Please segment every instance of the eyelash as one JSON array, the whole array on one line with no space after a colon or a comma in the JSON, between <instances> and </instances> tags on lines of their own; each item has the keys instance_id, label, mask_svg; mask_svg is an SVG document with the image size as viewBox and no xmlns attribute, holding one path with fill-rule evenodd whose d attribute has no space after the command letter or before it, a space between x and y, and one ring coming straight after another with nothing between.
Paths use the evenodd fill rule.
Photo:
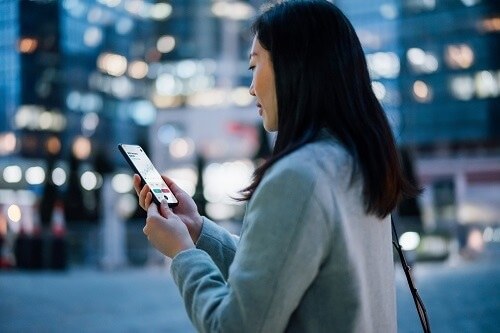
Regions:
<instances>
[{"instance_id":1,"label":"eyelash","mask_svg":"<svg viewBox=\"0 0 500 333\"><path fill-rule=\"evenodd\" d=\"M255 66L251 66L247 69L249 70L253 72L253 71L255 68Z\"/></svg>"}]
</instances>

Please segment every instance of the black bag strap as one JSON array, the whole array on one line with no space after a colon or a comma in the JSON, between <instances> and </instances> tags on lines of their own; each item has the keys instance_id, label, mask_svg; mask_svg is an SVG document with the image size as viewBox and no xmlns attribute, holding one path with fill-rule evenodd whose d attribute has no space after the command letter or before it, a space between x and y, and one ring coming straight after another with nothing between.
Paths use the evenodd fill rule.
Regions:
<instances>
[{"instance_id":1,"label":"black bag strap","mask_svg":"<svg viewBox=\"0 0 500 333\"><path fill-rule=\"evenodd\" d=\"M392 229L394 236L393 244L397 251L399 255L401 264L403 268L408 284L410 290L415 303L416 308L424 333L431 333L430 325L428 319L426 310L423 302L419 295L412 278L410 274L410 269L404 256L402 248L399 243L399 239L394 222L392 215L391 216L391 221Z\"/></svg>"}]
</instances>

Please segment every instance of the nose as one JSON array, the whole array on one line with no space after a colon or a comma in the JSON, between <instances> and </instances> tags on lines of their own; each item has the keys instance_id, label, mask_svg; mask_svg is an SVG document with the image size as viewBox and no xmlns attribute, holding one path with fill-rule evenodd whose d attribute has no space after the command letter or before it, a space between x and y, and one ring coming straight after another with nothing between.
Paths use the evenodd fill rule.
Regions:
<instances>
[{"instance_id":1,"label":"nose","mask_svg":"<svg viewBox=\"0 0 500 333\"><path fill-rule=\"evenodd\" d=\"M256 96L255 93L253 81L252 82L250 86L249 91L250 95L254 96L254 97Z\"/></svg>"}]
</instances>

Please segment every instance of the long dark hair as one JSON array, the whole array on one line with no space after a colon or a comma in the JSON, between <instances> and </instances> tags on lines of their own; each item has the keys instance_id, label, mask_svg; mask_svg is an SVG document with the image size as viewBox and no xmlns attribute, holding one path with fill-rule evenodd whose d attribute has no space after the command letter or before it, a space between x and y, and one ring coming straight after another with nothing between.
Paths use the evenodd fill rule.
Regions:
<instances>
[{"instance_id":1,"label":"long dark hair","mask_svg":"<svg viewBox=\"0 0 500 333\"><path fill-rule=\"evenodd\" d=\"M360 42L350 22L336 6L324 0L287 0L270 7L253 22L252 31L263 47L270 53L274 71L278 110L278 132L271 157L255 171L252 183L241 192L246 200L250 199L266 172L276 161L302 146L316 139L321 129L326 128L350 151L363 175L363 192L366 212L382 217L387 216L404 196L414 196L418 191L404 178L392 132L384 111L373 92L365 58Z\"/></svg>"}]
</instances>

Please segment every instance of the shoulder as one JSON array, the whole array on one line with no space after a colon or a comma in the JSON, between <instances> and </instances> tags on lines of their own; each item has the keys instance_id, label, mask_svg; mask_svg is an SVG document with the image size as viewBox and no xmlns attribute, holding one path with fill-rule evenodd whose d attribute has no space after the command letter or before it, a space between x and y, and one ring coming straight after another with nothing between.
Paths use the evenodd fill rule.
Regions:
<instances>
[{"instance_id":1,"label":"shoulder","mask_svg":"<svg viewBox=\"0 0 500 333\"><path fill-rule=\"evenodd\" d=\"M343 196L350 185L352 169L352 157L339 141L331 137L326 137L307 144L282 158L269 168L263 178L249 202L248 209L248 216L252 217L256 214L265 212L265 216L285 216L289 218L296 216L302 216L300 212L314 208L315 214L309 218L314 217L324 221L333 219L336 214L335 209L338 195Z\"/></svg>"},{"instance_id":2,"label":"shoulder","mask_svg":"<svg viewBox=\"0 0 500 333\"><path fill-rule=\"evenodd\" d=\"M305 145L285 156L273 165L265 176L263 181L277 177L285 177L304 184L311 184L326 178L332 179L340 177L342 179L346 177L349 178L353 167L353 160L351 155L343 145L333 136L327 134L321 136L317 140Z\"/></svg>"}]
</instances>

